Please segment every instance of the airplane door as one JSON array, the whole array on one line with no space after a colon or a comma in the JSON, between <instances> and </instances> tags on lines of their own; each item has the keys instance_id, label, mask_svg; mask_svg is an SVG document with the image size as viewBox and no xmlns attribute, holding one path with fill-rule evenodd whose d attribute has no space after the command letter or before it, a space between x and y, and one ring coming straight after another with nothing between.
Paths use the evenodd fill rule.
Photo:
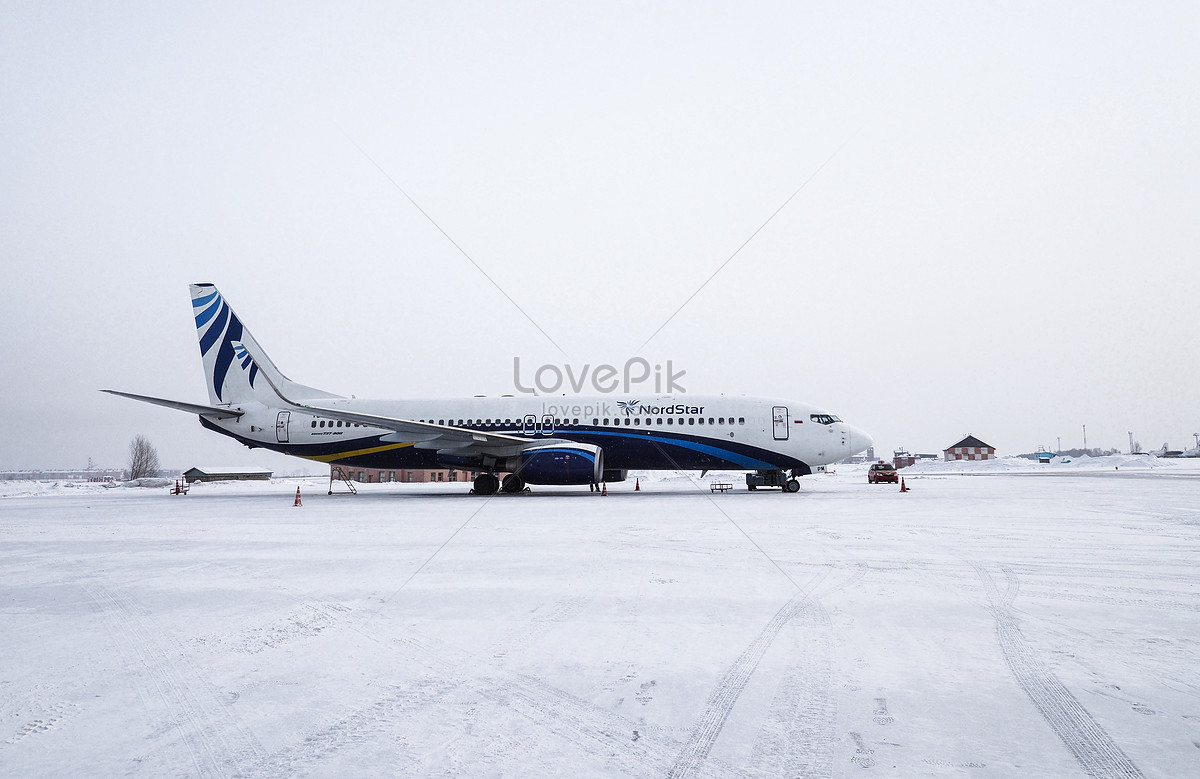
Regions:
<instances>
[{"instance_id":1,"label":"airplane door","mask_svg":"<svg viewBox=\"0 0 1200 779\"><path fill-rule=\"evenodd\" d=\"M277 437L277 442L282 443L288 443L289 439L288 428L290 415L290 411L279 411L277 417L277 423L276 427Z\"/></svg>"},{"instance_id":2,"label":"airplane door","mask_svg":"<svg viewBox=\"0 0 1200 779\"><path fill-rule=\"evenodd\" d=\"M531 436L536 435L538 424L536 415L530 414L524 415L522 426L522 433L527 436Z\"/></svg>"},{"instance_id":3,"label":"airplane door","mask_svg":"<svg viewBox=\"0 0 1200 779\"><path fill-rule=\"evenodd\" d=\"M787 407L777 406L773 408L773 436L775 440L787 440L789 436L789 416Z\"/></svg>"},{"instance_id":4,"label":"airplane door","mask_svg":"<svg viewBox=\"0 0 1200 779\"><path fill-rule=\"evenodd\" d=\"M542 417L542 429L541 431L543 435L553 435L555 429L553 417L547 415Z\"/></svg>"}]
</instances>

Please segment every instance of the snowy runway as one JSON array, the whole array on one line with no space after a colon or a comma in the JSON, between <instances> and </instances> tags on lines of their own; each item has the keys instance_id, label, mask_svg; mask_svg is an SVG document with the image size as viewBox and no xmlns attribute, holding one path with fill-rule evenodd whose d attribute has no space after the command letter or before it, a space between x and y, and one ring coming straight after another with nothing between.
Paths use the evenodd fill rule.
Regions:
<instances>
[{"instance_id":1,"label":"snowy runway","mask_svg":"<svg viewBox=\"0 0 1200 779\"><path fill-rule=\"evenodd\" d=\"M1200 773L1200 470L1185 463L1153 469L905 473L912 493L867 483L861 467L804 479L800 495L740 491L713 495L685 480L615 485L608 497L546 488L531 496L466 497L464 485L370 485L357 495L326 496L323 480L303 482L304 506L292 507L296 482L196 486L188 496L168 497L166 491L3 485L0 501L0 773L7 775L528 775L729 776L923 775L1172 776Z\"/></svg>"}]
</instances>

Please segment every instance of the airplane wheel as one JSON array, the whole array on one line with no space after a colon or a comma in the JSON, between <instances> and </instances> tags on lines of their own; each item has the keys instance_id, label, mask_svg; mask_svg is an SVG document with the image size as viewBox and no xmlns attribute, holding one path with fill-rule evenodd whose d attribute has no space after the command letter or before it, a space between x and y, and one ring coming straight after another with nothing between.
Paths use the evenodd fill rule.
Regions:
<instances>
[{"instance_id":1,"label":"airplane wheel","mask_svg":"<svg viewBox=\"0 0 1200 779\"><path fill-rule=\"evenodd\" d=\"M501 488L504 493L509 494L516 494L522 492L525 488L525 484L522 478L514 474L509 474L504 477Z\"/></svg>"},{"instance_id":2,"label":"airplane wheel","mask_svg":"<svg viewBox=\"0 0 1200 779\"><path fill-rule=\"evenodd\" d=\"M789 479L785 485L785 491L791 493L795 493L800 491L800 483L795 479Z\"/></svg>"},{"instance_id":3,"label":"airplane wheel","mask_svg":"<svg viewBox=\"0 0 1200 779\"><path fill-rule=\"evenodd\" d=\"M499 486L499 480L494 474L488 473L482 473L476 477L473 483L475 493L482 495L492 495L496 493Z\"/></svg>"}]
</instances>

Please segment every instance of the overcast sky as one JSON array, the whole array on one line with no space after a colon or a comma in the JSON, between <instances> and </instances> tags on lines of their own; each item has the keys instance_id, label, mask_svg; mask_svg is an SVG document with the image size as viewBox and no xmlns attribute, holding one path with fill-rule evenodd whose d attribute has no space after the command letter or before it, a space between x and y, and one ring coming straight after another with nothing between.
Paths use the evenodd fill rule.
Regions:
<instances>
[{"instance_id":1,"label":"overcast sky","mask_svg":"<svg viewBox=\"0 0 1200 779\"><path fill-rule=\"evenodd\" d=\"M1129 430L1146 448L1191 446L1200 427L1200 217L1200 7L1193 3L461 3L0 3L0 371L0 468L121 466L133 434L149 434L166 465L260 464L288 471L306 463L245 448L200 428L195 417L98 393L100 387L207 403L187 283L215 282L278 366L294 380L358 398L512 393L514 356L527 366L672 359L688 392L781 396L818 404L873 434L879 450L939 451L970 432L1009 454L1082 444L1127 449ZM641 350L640 345L804 183L798 195ZM396 189L398 183L521 308L516 308Z\"/></svg>"}]
</instances>

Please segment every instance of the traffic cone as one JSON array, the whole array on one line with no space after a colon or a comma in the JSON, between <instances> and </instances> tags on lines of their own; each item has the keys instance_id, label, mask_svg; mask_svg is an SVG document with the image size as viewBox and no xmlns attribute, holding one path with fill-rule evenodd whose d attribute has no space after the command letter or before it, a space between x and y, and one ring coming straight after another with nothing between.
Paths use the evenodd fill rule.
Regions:
<instances>
[{"instance_id":1,"label":"traffic cone","mask_svg":"<svg viewBox=\"0 0 1200 779\"><path fill-rule=\"evenodd\" d=\"M640 491L640 477L636 477L638 478L635 478L635 491Z\"/></svg>"},{"instance_id":2,"label":"traffic cone","mask_svg":"<svg viewBox=\"0 0 1200 779\"><path fill-rule=\"evenodd\" d=\"M908 492L909 490L906 485L905 482L904 478L902 476L901 483L901 487L900 491L903 493L904 492Z\"/></svg>"},{"instance_id":3,"label":"traffic cone","mask_svg":"<svg viewBox=\"0 0 1200 779\"><path fill-rule=\"evenodd\" d=\"M302 506L301 495L300 487L297 487L296 495L295 497L294 506L299 507L297 506Z\"/></svg>"},{"instance_id":4,"label":"traffic cone","mask_svg":"<svg viewBox=\"0 0 1200 779\"><path fill-rule=\"evenodd\" d=\"M602 482L602 486L601 495L603 496L607 496L607 491L606 482Z\"/></svg>"}]
</instances>

